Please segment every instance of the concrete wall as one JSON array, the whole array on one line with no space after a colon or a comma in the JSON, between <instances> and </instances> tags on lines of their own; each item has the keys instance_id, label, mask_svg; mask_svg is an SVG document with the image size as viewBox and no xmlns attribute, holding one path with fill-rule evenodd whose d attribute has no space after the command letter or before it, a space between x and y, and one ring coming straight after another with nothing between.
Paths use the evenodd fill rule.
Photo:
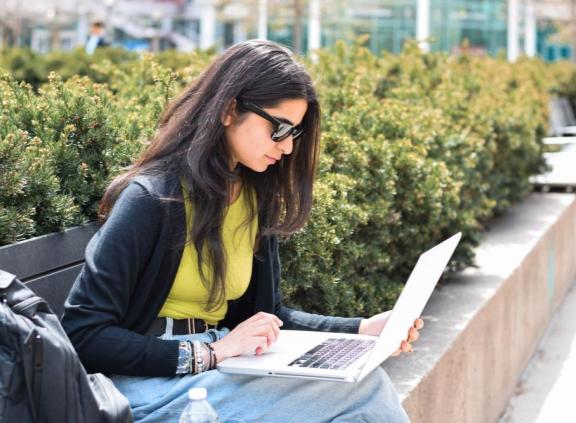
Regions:
<instances>
[{"instance_id":1,"label":"concrete wall","mask_svg":"<svg viewBox=\"0 0 576 423\"><path fill-rule=\"evenodd\" d=\"M496 422L504 409L520 375L528 362L545 330L555 309L562 301L567 290L576 279L576 197L571 194L533 194L504 216L494 221L477 251L477 268L468 269L438 287L424 313L426 325L421 332L421 339L414 344L415 353L387 360L384 365L395 384L413 423L481 423Z\"/></svg>"}]
</instances>

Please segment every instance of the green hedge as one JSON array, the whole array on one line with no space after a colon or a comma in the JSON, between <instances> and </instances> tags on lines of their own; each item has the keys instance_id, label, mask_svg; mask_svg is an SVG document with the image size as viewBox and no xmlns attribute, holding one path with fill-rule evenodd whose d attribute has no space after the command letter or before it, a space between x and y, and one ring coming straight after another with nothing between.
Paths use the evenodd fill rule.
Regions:
<instances>
[{"instance_id":1,"label":"green hedge","mask_svg":"<svg viewBox=\"0 0 576 423\"><path fill-rule=\"evenodd\" d=\"M473 264L473 249L490 218L524 197L530 189L527 177L543 169L541 139L547 128L548 68L537 60L523 60L513 64L494 58L452 57L442 54L423 54L412 44L402 54L375 57L363 48L339 44L334 52L322 52L318 66L312 67L324 105L323 156L314 215L305 231L295 236L284 245L284 259L289 297L309 309L330 313L367 314L381 310L384 302L389 306L401 288L419 254L439 240L461 229L465 237L451 264L453 270Z\"/></svg>"},{"instance_id":2,"label":"green hedge","mask_svg":"<svg viewBox=\"0 0 576 423\"><path fill-rule=\"evenodd\" d=\"M147 53L139 54L120 48L98 48L93 55L87 55L83 49L77 49L71 52L53 51L47 54L36 53L28 48L0 49L0 68L9 73L18 81L26 82L36 89L49 81L49 76L52 72L57 73L62 80L67 80L73 77L82 76L88 76L93 82L110 83L114 82L112 78L118 70L126 70L131 73L131 69L143 58L150 57ZM198 62L207 63L214 54L212 50L195 52L193 55L180 53L173 50L167 50L157 54L154 61L172 69L182 69L188 66L197 66Z\"/></svg>"},{"instance_id":3,"label":"green hedge","mask_svg":"<svg viewBox=\"0 0 576 423\"><path fill-rule=\"evenodd\" d=\"M306 228L282 244L286 299L289 303L316 312L344 315L370 314L391 306L420 252L460 229L465 236L450 266L454 270L473 264L473 249L490 219L530 192L528 176L543 170L541 139L547 128L548 93L564 89L572 77L573 67L523 59L512 65L499 58L453 57L442 54L423 54L412 44L400 54L377 57L361 46L338 44L333 51L321 51L318 62L306 64L315 79L323 109L322 151L312 218ZM155 131L155 123L168 100L202 71L213 55L209 52L139 57L113 50L91 58L80 51L44 58L20 51L5 51L0 54L0 65L10 70L0 78L0 245L94 219L97 203L107 182L133 159ZM42 65L36 69L59 69L59 75L36 73L28 80L31 66L13 59L27 54Z\"/></svg>"}]
</instances>

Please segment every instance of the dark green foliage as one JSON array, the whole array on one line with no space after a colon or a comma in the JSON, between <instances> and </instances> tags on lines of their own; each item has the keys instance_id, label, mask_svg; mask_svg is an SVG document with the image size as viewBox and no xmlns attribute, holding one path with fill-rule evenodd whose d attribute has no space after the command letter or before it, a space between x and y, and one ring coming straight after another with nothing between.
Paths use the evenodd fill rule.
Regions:
<instances>
[{"instance_id":1,"label":"dark green foliage","mask_svg":"<svg viewBox=\"0 0 576 423\"><path fill-rule=\"evenodd\" d=\"M419 254L442 239L460 230L465 236L451 263L452 271L473 264L473 249L490 218L522 198L530 189L527 177L543 169L541 137L546 133L548 94L569 84L573 68L546 65L536 60L521 60L512 65L500 59L422 53L412 44L401 54L377 57L361 46L338 44L333 51L321 52L317 63L307 65L317 84L323 110L322 152L315 190L315 203L309 225L281 245L286 302L315 312L344 315L368 315L392 305ZM213 57L209 51L190 54L167 53L141 57L114 50L102 50L93 58L80 51L40 56L21 50L8 50L0 53L0 64L12 72L0 81L0 245L96 218L96 205L108 181L132 161L156 131L156 123L167 102L206 67Z\"/></svg>"}]
</instances>

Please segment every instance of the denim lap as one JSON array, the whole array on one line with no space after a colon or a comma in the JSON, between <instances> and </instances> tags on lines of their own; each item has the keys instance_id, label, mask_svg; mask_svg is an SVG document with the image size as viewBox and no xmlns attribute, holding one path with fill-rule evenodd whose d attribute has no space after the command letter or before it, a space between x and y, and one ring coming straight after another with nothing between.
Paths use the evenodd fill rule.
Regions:
<instances>
[{"instance_id":1,"label":"denim lap","mask_svg":"<svg viewBox=\"0 0 576 423\"><path fill-rule=\"evenodd\" d=\"M153 377L113 376L112 380L118 388L129 400L136 423L177 423L181 413L188 402L187 393L191 387L205 387L208 392L208 400L217 412L222 422L233 423L312 423L319 422L351 423L366 422L405 423L410 421L400 403L392 383L383 369L378 368L360 382L355 384L282 378L224 374L213 370L201 374L169 377ZM185 339L213 342L209 333L171 337L171 339ZM229 332L223 329L216 336L223 337Z\"/></svg>"}]
</instances>

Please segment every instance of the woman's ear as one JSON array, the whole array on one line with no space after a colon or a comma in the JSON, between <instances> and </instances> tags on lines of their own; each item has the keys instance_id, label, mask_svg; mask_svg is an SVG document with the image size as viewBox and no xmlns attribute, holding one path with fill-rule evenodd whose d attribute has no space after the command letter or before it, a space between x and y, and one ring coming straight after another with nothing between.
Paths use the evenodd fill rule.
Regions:
<instances>
[{"instance_id":1,"label":"woman's ear","mask_svg":"<svg viewBox=\"0 0 576 423\"><path fill-rule=\"evenodd\" d=\"M225 111L221 118L221 123L226 127L232 125L235 121L237 116L237 112L236 108L237 104L237 100L236 99L232 99L229 103L225 110Z\"/></svg>"}]
</instances>

